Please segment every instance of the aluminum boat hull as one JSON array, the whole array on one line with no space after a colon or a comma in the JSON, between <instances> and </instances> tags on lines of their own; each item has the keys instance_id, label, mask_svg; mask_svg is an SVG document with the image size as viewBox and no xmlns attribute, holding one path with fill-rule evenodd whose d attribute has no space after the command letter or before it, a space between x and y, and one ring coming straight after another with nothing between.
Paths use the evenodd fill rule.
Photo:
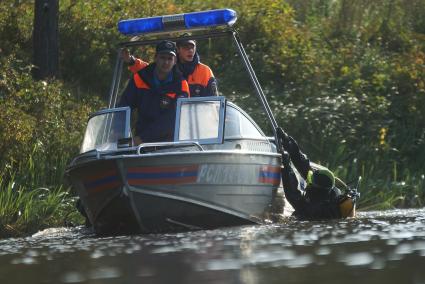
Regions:
<instances>
[{"instance_id":1,"label":"aluminum boat hull","mask_svg":"<svg viewBox=\"0 0 425 284\"><path fill-rule=\"evenodd\" d=\"M270 208L280 183L280 155L275 153L211 150L213 151L185 151L152 153L144 155L111 153L101 155L97 154L80 159L67 169L67 176L80 198L90 222L98 234L167 232L193 229L209 229L218 227L251 224L262 224L267 220Z\"/></svg>"}]
</instances>

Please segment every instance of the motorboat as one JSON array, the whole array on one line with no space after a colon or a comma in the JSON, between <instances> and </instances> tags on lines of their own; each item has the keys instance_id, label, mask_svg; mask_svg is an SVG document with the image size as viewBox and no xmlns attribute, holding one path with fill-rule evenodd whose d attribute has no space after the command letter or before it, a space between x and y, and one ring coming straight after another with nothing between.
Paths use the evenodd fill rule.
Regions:
<instances>
[{"instance_id":1,"label":"motorboat","mask_svg":"<svg viewBox=\"0 0 425 284\"><path fill-rule=\"evenodd\" d=\"M245 111L227 99L225 95L212 97L182 98L177 101L174 141L133 144L131 125L131 110L127 107L115 107L122 75L123 63L119 55L121 48L139 45L156 44L165 38L172 40L183 37L190 39L201 39L227 36L233 40L266 114L270 120L274 130L277 126L245 51L236 32L232 27L237 18L234 10L222 9L176 15L121 21L118 26L124 35L143 35L142 39L125 42L120 44L112 83L108 108L90 115L80 152L67 167L66 176L80 199L86 215L97 234L144 233L216 228L226 226L267 223L270 218L271 207L281 182L281 156L278 152L274 137L268 137ZM189 35L184 34L187 30L197 31Z\"/></svg>"}]
</instances>

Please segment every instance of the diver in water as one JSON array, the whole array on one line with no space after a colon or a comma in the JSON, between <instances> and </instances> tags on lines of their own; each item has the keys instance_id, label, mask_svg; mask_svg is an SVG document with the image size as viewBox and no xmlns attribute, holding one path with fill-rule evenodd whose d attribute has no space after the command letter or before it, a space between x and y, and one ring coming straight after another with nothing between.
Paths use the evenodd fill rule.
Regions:
<instances>
[{"instance_id":1,"label":"diver in water","mask_svg":"<svg viewBox=\"0 0 425 284\"><path fill-rule=\"evenodd\" d=\"M281 128L277 128L277 132L282 148L282 178L285 197L295 210L293 215L302 220L321 220L354 217L356 200L359 196L358 192L348 188L343 193L339 188L335 186L335 177L333 173L324 167L314 168L311 164L309 159L300 149L297 143L292 137L287 135ZM303 189L303 183L300 182L291 164L291 162L301 176L308 183Z\"/></svg>"}]
</instances>

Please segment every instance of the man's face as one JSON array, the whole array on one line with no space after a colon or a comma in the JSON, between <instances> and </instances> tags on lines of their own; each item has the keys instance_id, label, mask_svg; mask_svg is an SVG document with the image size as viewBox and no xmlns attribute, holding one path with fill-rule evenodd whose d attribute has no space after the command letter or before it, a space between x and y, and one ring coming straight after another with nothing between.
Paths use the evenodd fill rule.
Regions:
<instances>
[{"instance_id":1,"label":"man's face","mask_svg":"<svg viewBox=\"0 0 425 284\"><path fill-rule=\"evenodd\" d=\"M194 44L190 43L181 43L177 48L177 50L180 62L183 63L187 63L192 62L196 51L196 47Z\"/></svg>"},{"instance_id":2,"label":"man's face","mask_svg":"<svg viewBox=\"0 0 425 284\"><path fill-rule=\"evenodd\" d=\"M169 73L172 69L174 65L176 62L176 58L174 55L167 53L159 53L161 54L157 54L155 58L156 68L158 69L158 73L163 73L161 74Z\"/></svg>"}]
</instances>

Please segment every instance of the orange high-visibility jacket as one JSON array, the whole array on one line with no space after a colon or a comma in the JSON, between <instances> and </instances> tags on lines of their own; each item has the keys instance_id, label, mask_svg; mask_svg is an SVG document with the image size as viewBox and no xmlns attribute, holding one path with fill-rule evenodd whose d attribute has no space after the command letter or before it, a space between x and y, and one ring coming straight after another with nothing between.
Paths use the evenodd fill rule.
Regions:
<instances>
[{"instance_id":1,"label":"orange high-visibility jacket","mask_svg":"<svg viewBox=\"0 0 425 284\"><path fill-rule=\"evenodd\" d=\"M200 62L196 64L196 65L192 73L188 75L186 79L189 85L191 97L213 96L217 96L217 85L216 80L211 69L206 65ZM134 74L146 67L148 63L138 58L135 58L134 64L128 67L130 71Z\"/></svg>"}]
</instances>

